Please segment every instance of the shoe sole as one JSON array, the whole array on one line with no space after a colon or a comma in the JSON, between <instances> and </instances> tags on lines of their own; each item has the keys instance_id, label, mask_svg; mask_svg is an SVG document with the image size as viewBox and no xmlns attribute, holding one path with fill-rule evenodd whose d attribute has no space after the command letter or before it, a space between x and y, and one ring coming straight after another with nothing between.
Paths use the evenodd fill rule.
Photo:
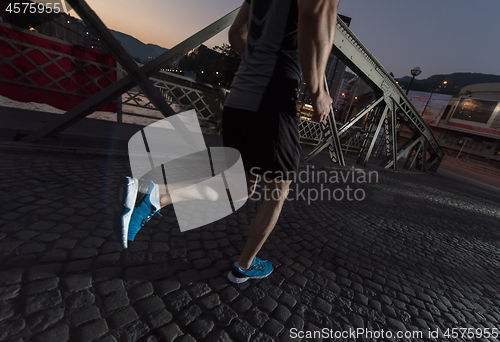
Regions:
<instances>
[{"instance_id":1,"label":"shoe sole","mask_svg":"<svg viewBox=\"0 0 500 342\"><path fill-rule=\"evenodd\" d=\"M257 276L247 277L241 278L243 277L238 277L234 276L233 272L231 271L230 270L227 276L227 277L229 281L236 284L240 284L245 282L250 279L262 279L268 277L273 271L272 269L271 272L264 276Z\"/></svg>"},{"instance_id":2,"label":"shoe sole","mask_svg":"<svg viewBox=\"0 0 500 342\"><path fill-rule=\"evenodd\" d=\"M122 244L124 248L128 248L128 234L130 221L134 208L138 190L138 180L130 177L126 177L126 183L124 188L122 188L125 193L119 197L123 197L122 202L124 207L124 211L121 218L122 238Z\"/></svg>"}]
</instances>

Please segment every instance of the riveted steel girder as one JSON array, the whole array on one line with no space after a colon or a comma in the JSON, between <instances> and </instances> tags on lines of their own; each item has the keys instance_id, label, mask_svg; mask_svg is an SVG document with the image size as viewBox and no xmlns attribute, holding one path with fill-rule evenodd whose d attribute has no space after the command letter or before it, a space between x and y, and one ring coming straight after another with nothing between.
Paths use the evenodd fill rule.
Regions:
<instances>
[{"instance_id":1,"label":"riveted steel girder","mask_svg":"<svg viewBox=\"0 0 500 342\"><path fill-rule=\"evenodd\" d=\"M436 160L442 160L444 155L435 138L430 128L405 94L400 87L382 66L343 22L339 19L336 28L333 50L334 54L361 77L365 82L373 88L377 96L375 101L346 123L337 131L340 136L346 132L355 122L378 106L383 99L387 106L377 120L387 120L387 110L391 110L391 140L386 136L386 142L391 141L393 146L389 160L382 166L397 168L397 161L402 155L396 154L397 138L395 124L398 111L402 113L403 122L413 131L414 135L410 141L410 145L416 138L420 144L425 140L424 160L428 151L435 167L440 164ZM310 160L322 150L335 142L327 135L305 160ZM362 149L358 162L365 166L372 153L374 140L367 144L367 149ZM375 127L377 135L383 122L378 122ZM389 134L389 130L385 129L385 135ZM411 162L406 166L414 166Z\"/></svg>"}]
</instances>

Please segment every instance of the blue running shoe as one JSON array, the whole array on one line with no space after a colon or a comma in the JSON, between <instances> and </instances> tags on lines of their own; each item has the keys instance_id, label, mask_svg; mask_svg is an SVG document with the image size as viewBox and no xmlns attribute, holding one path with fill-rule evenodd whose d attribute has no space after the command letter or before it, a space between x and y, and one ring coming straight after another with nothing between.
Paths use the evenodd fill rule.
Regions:
<instances>
[{"instance_id":1,"label":"blue running shoe","mask_svg":"<svg viewBox=\"0 0 500 342\"><path fill-rule=\"evenodd\" d=\"M271 262L266 260L262 260L257 257L255 257L247 271L243 271L242 269L237 266L237 263L234 264L231 272L229 272L227 276L229 281L239 284L244 282L250 279L255 279L264 278L270 275L273 271Z\"/></svg>"},{"instance_id":2,"label":"blue running shoe","mask_svg":"<svg viewBox=\"0 0 500 342\"><path fill-rule=\"evenodd\" d=\"M127 248L127 240L133 241L136 235L143 226L157 213L161 216L161 214L159 214L160 208L157 209L154 205L152 205L150 196L154 188L154 183L150 180L144 180L142 179L137 182L137 189L135 193L134 204L131 209L131 213L126 211L122 220L122 239L124 248ZM126 216L131 215L127 223ZM130 196L132 197L134 191L130 191ZM126 201L128 205L128 195ZM135 179L131 179L136 181Z\"/></svg>"},{"instance_id":3,"label":"blue running shoe","mask_svg":"<svg viewBox=\"0 0 500 342\"><path fill-rule=\"evenodd\" d=\"M127 240L129 225L134 209L137 196L138 188L138 182L136 178L126 177L124 186L125 188L125 194L123 198L123 190L120 190L121 194L120 196L123 201L124 209L123 213L121 217L121 221L122 243L124 248L127 248Z\"/></svg>"}]
</instances>

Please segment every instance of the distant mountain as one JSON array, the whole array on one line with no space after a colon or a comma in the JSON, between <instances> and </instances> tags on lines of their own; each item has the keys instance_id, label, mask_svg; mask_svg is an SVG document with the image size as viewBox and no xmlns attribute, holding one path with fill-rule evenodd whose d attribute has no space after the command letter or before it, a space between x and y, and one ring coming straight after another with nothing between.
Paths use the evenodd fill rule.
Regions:
<instances>
[{"instance_id":1,"label":"distant mountain","mask_svg":"<svg viewBox=\"0 0 500 342\"><path fill-rule=\"evenodd\" d=\"M500 82L500 76L496 75L477 73L452 73L454 74L438 75L434 75L422 80L415 79L411 87L411 90L428 92L437 92L452 95L458 95L462 88L469 85L483 83L495 83ZM412 77L407 76L402 78L396 79L403 88L407 89ZM444 82L448 82L445 85Z\"/></svg>"},{"instance_id":2,"label":"distant mountain","mask_svg":"<svg viewBox=\"0 0 500 342\"><path fill-rule=\"evenodd\" d=\"M160 55L169 50L167 49L162 47L154 44L147 44L147 46L151 48L157 55L155 57Z\"/></svg>"},{"instance_id":3,"label":"distant mountain","mask_svg":"<svg viewBox=\"0 0 500 342\"><path fill-rule=\"evenodd\" d=\"M132 36L118 31L110 30L114 37L119 40L125 50L133 57L143 62L149 61L148 59L156 57L169 50L154 44L146 44L137 39Z\"/></svg>"}]
</instances>

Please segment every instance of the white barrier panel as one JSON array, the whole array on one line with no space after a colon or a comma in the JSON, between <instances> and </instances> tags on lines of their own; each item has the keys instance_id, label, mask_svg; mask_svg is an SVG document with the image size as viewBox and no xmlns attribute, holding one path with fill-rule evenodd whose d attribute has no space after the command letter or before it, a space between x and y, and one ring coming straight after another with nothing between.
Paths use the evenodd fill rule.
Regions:
<instances>
[{"instance_id":1,"label":"white barrier panel","mask_svg":"<svg viewBox=\"0 0 500 342\"><path fill-rule=\"evenodd\" d=\"M158 121L135 134L129 141L129 157L133 177L138 179L142 178L150 179L159 186L161 194L166 194L165 183L172 200L181 231L186 231L211 223L229 215L246 203L248 193L245 172L239 151L225 147L206 147L195 110L191 110Z\"/></svg>"}]
</instances>

